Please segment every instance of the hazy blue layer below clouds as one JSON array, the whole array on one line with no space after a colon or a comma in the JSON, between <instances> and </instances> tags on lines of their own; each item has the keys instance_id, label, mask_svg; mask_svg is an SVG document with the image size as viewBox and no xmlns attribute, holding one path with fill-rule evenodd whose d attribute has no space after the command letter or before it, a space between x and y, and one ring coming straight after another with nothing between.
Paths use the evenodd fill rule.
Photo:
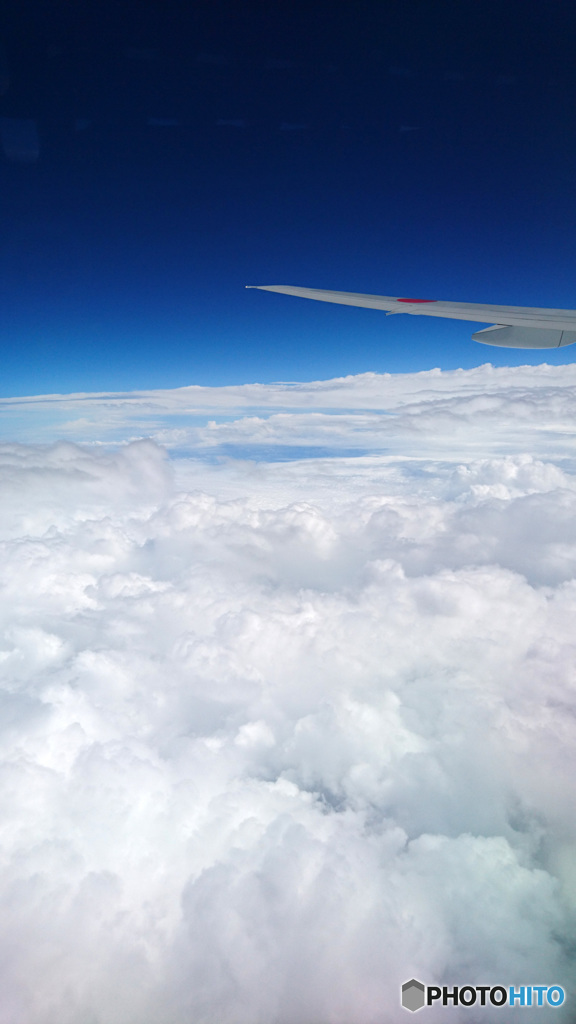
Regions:
<instances>
[{"instance_id":1,"label":"hazy blue layer below clouds","mask_svg":"<svg viewBox=\"0 0 576 1024\"><path fill-rule=\"evenodd\" d=\"M576 470L574 459L574 368L480 369L462 373L353 378L316 384L23 400L4 404L6 441L0 445L1 799L0 1024L320 1024L378 1024L403 1020L398 988L412 975L435 984L564 984L569 998L553 1019L572 1022L576 938ZM274 461L274 448L318 447L332 456ZM455 1022L493 1020L494 1009L450 1009ZM36 415L69 440L39 446ZM269 458L247 459L248 447L261 445ZM503 1022L523 1019L518 1009L498 1011ZM446 1011L425 1010L431 1024L446 1021ZM547 1022L551 1010L529 1012ZM157 439L125 440L148 432Z\"/></svg>"}]
</instances>

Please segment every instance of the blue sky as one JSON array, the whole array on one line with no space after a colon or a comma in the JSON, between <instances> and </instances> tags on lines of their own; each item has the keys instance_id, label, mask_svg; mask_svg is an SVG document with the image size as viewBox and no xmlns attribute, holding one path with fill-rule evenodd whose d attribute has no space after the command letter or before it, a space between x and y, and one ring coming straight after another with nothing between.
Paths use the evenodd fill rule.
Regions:
<instances>
[{"instance_id":1,"label":"blue sky","mask_svg":"<svg viewBox=\"0 0 576 1024\"><path fill-rule=\"evenodd\" d=\"M569 3L422 2L306 3L89 3L73 9L64 2L6 4L0 28L4 54L0 119L33 121L38 138L38 158L28 161L0 153L0 329L2 341L1 395L320 379L356 373L499 365L571 362L572 349L556 353L500 351L471 342L472 324L393 317L244 290L244 284L284 283L386 294L573 308L576 304L575 220L574 19Z\"/></svg>"}]
</instances>

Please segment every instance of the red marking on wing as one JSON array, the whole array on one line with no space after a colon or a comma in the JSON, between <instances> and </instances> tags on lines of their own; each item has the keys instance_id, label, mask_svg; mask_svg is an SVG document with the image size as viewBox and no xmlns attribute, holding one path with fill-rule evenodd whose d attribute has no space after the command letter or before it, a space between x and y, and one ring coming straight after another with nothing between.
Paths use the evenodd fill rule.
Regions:
<instances>
[{"instance_id":1,"label":"red marking on wing","mask_svg":"<svg viewBox=\"0 0 576 1024\"><path fill-rule=\"evenodd\" d=\"M415 303L422 303L435 302L439 300L426 299L404 298L398 298L397 300L398 302Z\"/></svg>"}]
</instances>

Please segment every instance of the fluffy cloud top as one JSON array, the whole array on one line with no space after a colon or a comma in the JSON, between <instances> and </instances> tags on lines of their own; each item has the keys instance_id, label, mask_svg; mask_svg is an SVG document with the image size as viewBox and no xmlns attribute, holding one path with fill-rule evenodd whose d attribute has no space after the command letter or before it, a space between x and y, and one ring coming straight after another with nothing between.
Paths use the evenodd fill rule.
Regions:
<instances>
[{"instance_id":1,"label":"fluffy cloud top","mask_svg":"<svg viewBox=\"0 0 576 1024\"><path fill-rule=\"evenodd\" d=\"M269 460L174 458L152 439L112 447L7 443L0 447L0 663L0 859L0 1024L375 1024L405 1020L398 989L412 975L430 984L562 984L568 992L564 1008L529 1011L540 1020L574 1021L576 910L576 480L570 454L575 371L546 368L502 371L460 373L423 377L377 380L381 396L366 400L366 381L349 381L337 406L338 381L315 386L317 408L266 396ZM308 443L313 415L331 417L346 457L286 459L285 446ZM380 451L351 458L357 424L374 416L379 400ZM208 396L240 452L244 420L230 396ZM493 1020L494 1008L423 1010L430 1023ZM98 439L130 435L134 427L126 398ZM498 1011L503 1020L522 1020L520 1008ZM214 430L162 423L158 430ZM320 390L330 394L330 410L317 407Z\"/></svg>"}]
</instances>

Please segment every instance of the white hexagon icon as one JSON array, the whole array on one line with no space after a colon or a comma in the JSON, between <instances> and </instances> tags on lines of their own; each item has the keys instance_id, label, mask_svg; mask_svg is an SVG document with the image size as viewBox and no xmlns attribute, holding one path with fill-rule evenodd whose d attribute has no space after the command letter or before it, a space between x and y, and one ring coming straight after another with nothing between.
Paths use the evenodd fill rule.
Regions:
<instances>
[{"instance_id":1,"label":"white hexagon icon","mask_svg":"<svg viewBox=\"0 0 576 1024\"><path fill-rule=\"evenodd\" d=\"M402 996L401 1001L403 1007L413 1012L417 1011L423 1007L425 1003L425 985L413 978L402 985Z\"/></svg>"}]
</instances>

